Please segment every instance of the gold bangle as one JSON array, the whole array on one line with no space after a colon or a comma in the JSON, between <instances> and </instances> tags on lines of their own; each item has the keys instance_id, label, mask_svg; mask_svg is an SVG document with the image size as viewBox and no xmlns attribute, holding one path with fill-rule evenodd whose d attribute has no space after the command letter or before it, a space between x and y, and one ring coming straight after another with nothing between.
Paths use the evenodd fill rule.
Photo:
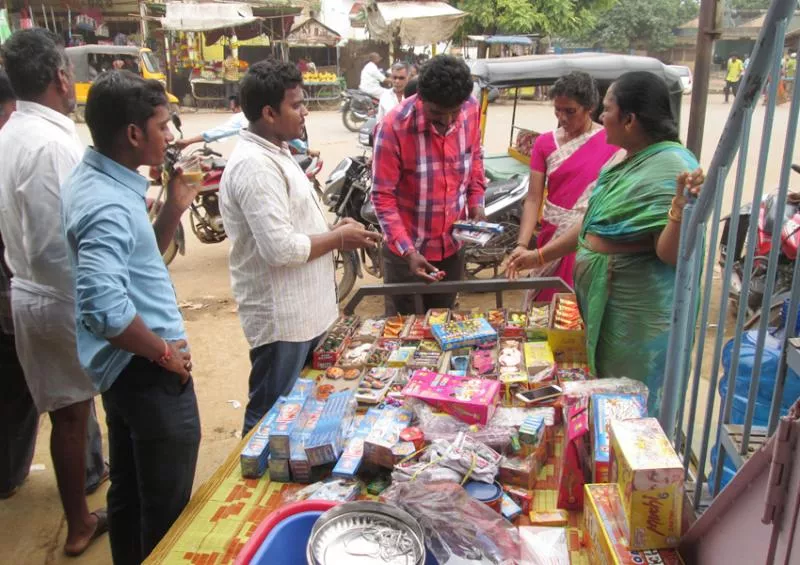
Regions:
<instances>
[{"instance_id":1,"label":"gold bangle","mask_svg":"<svg viewBox=\"0 0 800 565\"><path fill-rule=\"evenodd\" d=\"M537 247L536 251L537 251L540 263L539 262L539 266L541 266L545 265L545 261L542 250L540 250L542 249Z\"/></svg>"},{"instance_id":2,"label":"gold bangle","mask_svg":"<svg viewBox=\"0 0 800 565\"><path fill-rule=\"evenodd\" d=\"M668 212L668 218L669 220L677 223L681 223L682 219L682 212L679 214L675 213L673 207L670 207L669 211Z\"/></svg>"}]
</instances>

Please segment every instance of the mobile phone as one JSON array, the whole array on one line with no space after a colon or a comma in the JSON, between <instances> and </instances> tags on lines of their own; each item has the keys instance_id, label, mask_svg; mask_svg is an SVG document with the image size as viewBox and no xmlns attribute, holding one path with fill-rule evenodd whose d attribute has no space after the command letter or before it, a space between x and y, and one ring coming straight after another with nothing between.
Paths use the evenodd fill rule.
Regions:
<instances>
[{"instance_id":1,"label":"mobile phone","mask_svg":"<svg viewBox=\"0 0 800 565\"><path fill-rule=\"evenodd\" d=\"M531 390L520 392L516 394L516 397L522 401L529 404L538 402L556 397L562 394L562 390L559 386L553 385L547 385L547 386Z\"/></svg>"}]
</instances>

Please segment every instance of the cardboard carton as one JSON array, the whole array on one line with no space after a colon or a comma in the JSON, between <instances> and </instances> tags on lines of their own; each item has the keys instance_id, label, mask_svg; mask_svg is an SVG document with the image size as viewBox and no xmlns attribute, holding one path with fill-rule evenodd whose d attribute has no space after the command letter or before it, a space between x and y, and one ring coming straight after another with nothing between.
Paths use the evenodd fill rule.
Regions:
<instances>
[{"instance_id":1,"label":"cardboard carton","mask_svg":"<svg viewBox=\"0 0 800 565\"><path fill-rule=\"evenodd\" d=\"M620 394L596 394L591 397L592 437L592 476L595 483L609 483L609 467L610 451L609 426L611 421L642 418L646 416L647 407L646 400L642 395Z\"/></svg>"}]
</instances>

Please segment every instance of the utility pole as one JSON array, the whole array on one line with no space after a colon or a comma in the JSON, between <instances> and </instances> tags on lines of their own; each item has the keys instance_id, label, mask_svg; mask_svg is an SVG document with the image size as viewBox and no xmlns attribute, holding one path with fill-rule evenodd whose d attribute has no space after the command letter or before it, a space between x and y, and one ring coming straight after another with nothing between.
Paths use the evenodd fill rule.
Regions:
<instances>
[{"instance_id":1,"label":"utility pole","mask_svg":"<svg viewBox=\"0 0 800 565\"><path fill-rule=\"evenodd\" d=\"M687 140L687 147L700 159L709 90L714 41L721 35L722 21L722 5L721 0L701 0L697 39L693 89L692 93Z\"/></svg>"}]
</instances>

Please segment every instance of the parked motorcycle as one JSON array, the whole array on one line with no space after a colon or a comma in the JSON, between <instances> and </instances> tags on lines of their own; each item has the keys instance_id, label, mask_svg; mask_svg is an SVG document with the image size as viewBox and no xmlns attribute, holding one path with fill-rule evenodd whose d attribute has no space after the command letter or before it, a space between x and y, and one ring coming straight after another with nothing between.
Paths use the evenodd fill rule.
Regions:
<instances>
[{"instance_id":1,"label":"parked motorcycle","mask_svg":"<svg viewBox=\"0 0 800 565\"><path fill-rule=\"evenodd\" d=\"M516 175L505 181L488 181L485 196L485 211L489 220L504 225L504 231L484 246L469 244L465 246L466 260L466 276L473 278L484 269L491 269L496 277L505 258L516 246L518 239L522 205L528 190L528 175ZM345 158L331 173L325 184L323 202L336 217L336 222L348 216L367 226L367 229L380 233L381 229L370 197L372 186L371 152L374 142L375 118L364 123L359 133L359 143L366 149L361 156ZM362 266L371 275L377 278L383 278L382 247L380 243L376 248L335 254L340 302L345 299L354 286L356 278L363 278Z\"/></svg>"},{"instance_id":2,"label":"parked motorcycle","mask_svg":"<svg viewBox=\"0 0 800 565\"><path fill-rule=\"evenodd\" d=\"M719 266L724 269L726 261L730 258L733 262L731 284L729 297L736 310L743 295L747 298L747 319L744 329L751 329L760 323L763 310L763 296L767 281L768 265L772 235L775 229L781 229L781 245L773 295L768 314L770 327L779 325L783 302L790 296L793 274L793 263L796 258L800 244L800 193L790 191L787 195L784 216L781 221L776 217L777 205L777 193L771 193L761 201L758 211L758 221L757 238L752 271L748 289L743 289L745 255L744 251L752 214L752 206L749 204L740 208L738 229L734 239L734 248L730 251L727 246L731 217L723 218L723 228L720 243L720 253ZM800 165L791 165L794 171L800 173Z\"/></svg>"},{"instance_id":3,"label":"parked motorcycle","mask_svg":"<svg viewBox=\"0 0 800 565\"><path fill-rule=\"evenodd\" d=\"M349 89L342 93L343 102L340 108L343 123L348 130L354 132L359 132L365 121L376 116L378 109L378 100L364 92L356 89Z\"/></svg>"}]
</instances>

